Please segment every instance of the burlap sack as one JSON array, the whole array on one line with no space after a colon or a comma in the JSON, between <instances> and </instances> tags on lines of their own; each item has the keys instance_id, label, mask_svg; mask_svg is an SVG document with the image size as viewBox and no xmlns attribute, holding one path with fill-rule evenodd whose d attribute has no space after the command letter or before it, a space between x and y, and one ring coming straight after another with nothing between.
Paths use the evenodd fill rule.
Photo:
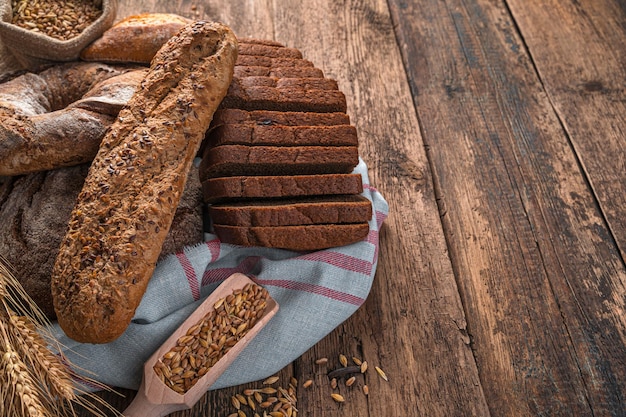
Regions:
<instances>
[{"instance_id":1,"label":"burlap sack","mask_svg":"<svg viewBox=\"0 0 626 417\"><path fill-rule=\"evenodd\" d=\"M71 39L63 41L35 32L11 24L13 14L11 0L0 0L0 37L7 48L25 69L35 71L45 64L62 61L70 61L78 59L81 50L97 38L101 36L104 31L111 27L116 17L117 5L117 0L102 0L102 15L79 35Z\"/></svg>"}]
</instances>

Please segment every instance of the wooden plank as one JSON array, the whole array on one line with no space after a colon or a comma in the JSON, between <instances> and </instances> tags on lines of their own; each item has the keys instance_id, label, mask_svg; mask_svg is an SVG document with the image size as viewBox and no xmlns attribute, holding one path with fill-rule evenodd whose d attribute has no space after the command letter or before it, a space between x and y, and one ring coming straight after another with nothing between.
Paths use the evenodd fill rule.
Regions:
<instances>
[{"instance_id":1,"label":"wooden plank","mask_svg":"<svg viewBox=\"0 0 626 417\"><path fill-rule=\"evenodd\" d=\"M348 112L359 133L361 154L368 164L372 182L388 200L391 214L381 236L380 264L370 298L356 314L299 360L296 367L303 370L318 356L336 358L339 353L366 358L371 365L378 364L391 376L388 384L377 378L367 377L370 394L368 402L349 391L350 399L340 407L329 403L330 389L305 391L301 396L308 416L346 415L405 415L409 409L412 416L488 415L469 345L464 317L442 231L427 161L386 1L346 1L342 2L318 0L307 2L282 2L274 23L276 38L287 45L299 48L307 58L325 71L326 75L337 80L348 101Z\"/></svg>"},{"instance_id":2,"label":"wooden plank","mask_svg":"<svg viewBox=\"0 0 626 417\"><path fill-rule=\"evenodd\" d=\"M440 2L389 2L435 179L445 231L466 313L469 331L484 390L492 414L502 416L569 415L618 415L624 410L625 382L624 284L626 277L623 263L569 143L504 3L480 0L464 1L449 0ZM533 6L539 14L548 7Z\"/></svg>"},{"instance_id":3,"label":"wooden plank","mask_svg":"<svg viewBox=\"0 0 626 417\"><path fill-rule=\"evenodd\" d=\"M623 2L612 0L590 0L574 3L553 1L543 4L543 8L529 7L526 1L510 0L510 7L549 96L568 135L593 188L612 233L622 253L622 258L626 257L626 217L623 212L626 205L626 98L626 13Z\"/></svg>"}]
</instances>

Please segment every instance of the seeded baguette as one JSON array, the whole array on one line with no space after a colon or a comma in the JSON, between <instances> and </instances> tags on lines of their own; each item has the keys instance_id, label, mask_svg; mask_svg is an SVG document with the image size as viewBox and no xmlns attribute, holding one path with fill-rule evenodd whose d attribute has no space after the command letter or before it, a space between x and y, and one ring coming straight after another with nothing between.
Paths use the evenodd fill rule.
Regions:
<instances>
[{"instance_id":1,"label":"seeded baguette","mask_svg":"<svg viewBox=\"0 0 626 417\"><path fill-rule=\"evenodd\" d=\"M68 231L61 245L52 274L52 294L58 321L68 336L80 342L107 343L119 337L128 326L148 284L180 198L188 171L215 110L225 95L231 81L237 53L237 41L230 28L218 23L195 22L184 27L158 51L145 78L105 137L92 165L70 219Z\"/></svg>"}]
</instances>

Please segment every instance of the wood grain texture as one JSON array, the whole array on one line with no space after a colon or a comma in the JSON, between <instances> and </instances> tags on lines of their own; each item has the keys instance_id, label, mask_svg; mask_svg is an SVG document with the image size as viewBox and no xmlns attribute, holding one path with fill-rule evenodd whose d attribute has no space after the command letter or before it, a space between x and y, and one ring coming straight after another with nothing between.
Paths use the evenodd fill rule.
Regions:
<instances>
[{"instance_id":1,"label":"wood grain texture","mask_svg":"<svg viewBox=\"0 0 626 417\"><path fill-rule=\"evenodd\" d=\"M408 407L417 410L419 415L442 416L488 415L467 333L464 315L454 278L439 217L427 161L387 6L385 2L336 2L332 1L263 3L236 1L227 4L208 2L196 6L197 13L191 11L191 3L185 2L175 8L168 2L121 2L119 18L145 10L175 12L187 17L210 18L229 24L238 36L274 39L288 46L297 48L329 77L337 80L349 103L348 113L359 134L361 156L368 162L372 182L389 201L391 214L382 230L379 269L370 298L357 313L283 372L285 378L293 375L301 381L312 377L316 383L313 389L301 390L298 399L302 415L312 416L351 415L392 415L403 412ZM364 381L359 381L358 389L366 382L370 390L369 400L357 389L342 392L348 401L340 405L331 400L326 370L314 365L314 360L322 356L331 358L332 367L338 366L336 359L339 353L361 357L370 361L372 368ZM200 415L227 414L230 395L243 391L244 386L209 393L194 410ZM389 372L390 382L385 382L372 371L375 364Z\"/></svg>"},{"instance_id":2,"label":"wood grain texture","mask_svg":"<svg viewBox=\"0 0 626 417\"><path fill-rule=\"evenodd\" d=\"M623 259L626 255L626 219L622 211L626 204L626 177L626 102L624 98L626 87L626 16L624 2L608 0L574 2L542 2L542 7L528 7L528 2L509 0L510 8L520 28L521 34L537 67L540 78L589 180L609 228L619 247Z\"/></svg>"},{"instance_id":3,"label":"wood grain texture","mask_svg":"<svg viewBox=\"0 0 626 417\"><path fill-rule=\"evenodd\" d=\"M624 408L624 367L614 365L625 363L624 341L624 266L566 133L534 69L543 63L532 61L504 2L474 1L423 2L419 3L391 2L399 39L434 175L445 230L468 321L468 327L484 391L493 416L573 415L619 415ZM535 5L534 12L540 15L548 9ZM551 53L543 58L556 59ZM543 29L550 30L547 20Z\"/></svg>"},{"instance_id":4,"label":"wood grain texture","mask_svg":"<svg viewBox=\"0 0 626 417\"><path fill-rule=\"evenodd\" d=\"M620 0L539 1L501 0L404 0L218 1L120 0L118 18L147 11L176 13L190 18L218 20L231 26L238 36L273 39L298 49L346 93L348 112L360 138L360 154L368 164L371 182L388 200L391 212L381 232L380 260L370 297L358 312L279 374L284 384L293 376L301 382L312 378L312 387L298 390L299 416L620 416L626 408L626 229L623 216L626 161L624 154L626 8ZM172 415L204 417L233 413L230 396L261 384L253 383L207 393L192 410ZM337 392L331 390L326 372L337 367L339 353L367 359L371 370L349 390L342 381ZM135 393L123 389L126 398L101 393L116 409L123 410ZM379 365L390 375L387 383L371 371ZM339 405L330 399L331 391L345 395L347 401ZM314 364L319 357L329 357L326 367ZM361 395L362 384L369 386L370 396ZM11 68L10 58L0 68Z\"/></svg>"}]
</instances>

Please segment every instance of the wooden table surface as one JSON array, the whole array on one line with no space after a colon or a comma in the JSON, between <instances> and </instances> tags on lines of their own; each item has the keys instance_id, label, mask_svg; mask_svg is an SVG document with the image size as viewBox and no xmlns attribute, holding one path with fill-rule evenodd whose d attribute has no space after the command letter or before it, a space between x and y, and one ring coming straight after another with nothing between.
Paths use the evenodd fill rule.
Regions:
<instances>
[{"instance_id":1,"label":"wooden table surface","mask_svg":"<svg viewBox=\"0 0 626 417\"><path fill-rule=\"evenodd\" d=\"M238 36L272 39L299 50L329 77L336 79L347 98L349 115L359 134L361 156L369 165L371 182L389 202L390 214L381 232L379 266L369 299L357 313L279 374L283 379L314 380L313 387L298 389L298 416L626 416L626 2L622 0L359 0L208 1L120 0L118 19L139 12L171 12L197 19L219 20L231 26ZM313 362L323 356L335 362L339 353L364 358L386 370L388 383L369 370L365 377L370 396L357 389L339 388L347 401L334 403L327 377ZM193 409L173 416L226 416L234 411L231 396L259 383L209 392ZM124 389L125 398L106 393L103 397L121 411L135 393Z\"/></svg>"}]
</instances>

